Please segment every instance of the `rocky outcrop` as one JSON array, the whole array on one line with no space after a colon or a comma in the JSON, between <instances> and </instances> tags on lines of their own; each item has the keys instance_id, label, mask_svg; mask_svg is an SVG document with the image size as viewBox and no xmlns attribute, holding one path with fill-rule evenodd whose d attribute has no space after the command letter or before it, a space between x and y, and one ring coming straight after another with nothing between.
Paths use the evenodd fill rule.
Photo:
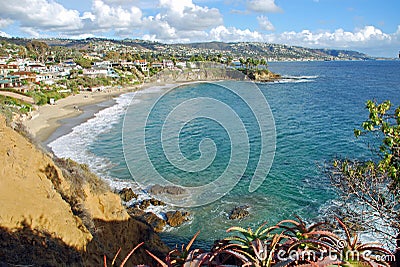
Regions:
<instances>
[{"instance_id":1,"label":"rocky outcrop","mask_svg":"<svg viewBox=\"0 0 400 267\"><path fill-rule=\"evenodd\" d=\"M122 204L119 196L111 191L109 187L99 178L88 170L86 165L79 164L70 160L54 159L49 155L37 149L32 143L10 128L5 125L5 120L0 116L0 136L1 140L0 157L0 264L14 265L57 266L63 265L74 266L98 266L103 265L103 254L111 260L118 249L122 247L121 255L126 255L134 246L145 240L146 248L159 255L165 254L168 249L155 233L152 227L145 223L131 218ZM127 265L151 262L151 258L142 250L134 254Z\"/></svg>"},{"instance_id":2,"label":"rocky outcrop","mask_svg":"<svg viewBox=\"0 0 400 267\"><path fill-rule=\"evenodd\" d=\"M245 205L243 206L236 207L230 211L229 219L234 220L239 220L244 218L250 215L248 210L249 206Z\"/></svg>"},{"instance_id":3,"label":"rocky outcrop","mask_svg":"<svg viewBox=\"0 0 400 267\"><path fill-rule=\"evenodd\" d=\"M133 199L137 199L138 195L137 194L133 192L132 188L123 188L119 193L120 196L123 201L128 202Z\"/></svg>"},{"instance_id":4,"label":"rocky outcrop","mask_svg":"<svg viewBox=\"0 0 400 267\"><path fill-rule=\"evenodd\" d=\"M268 70L249 70L247 76L252 80L259 82L269 82L278 80L282 77L278 74L276 74Z\"/></svg>"},{"instance_id":5,"label":"rocky outcrop","mask_svg":"<svg viewBox=\"0 0 400 267\"><path fill-rule=\"evenodd\" d=\"M149 189L149 193L155 195L166 194L175 195L179 195L187 193L185 192L187 191L183 188L176 186L163 186L156 184Z\"/></svg>"},{"instance_id":6,"label":"rocky outcrop","mask_svg":"<svg viewBox=\"0 0 400 267\"><path fill-rule=\"evenodd\" d=\"M170 211L165 214L166 216L166 221L168 225L172 227L176 227L180 226L185 222L189 220L189 215L191 215L187 212L175 211Z\"/></svg>"},{"instance_id":7,"label":"rocky outcrop","mask_svg":"<svg viewBox=\"0 0 400 267\"><path fill-rule=\"evenodd\" d=\"M0 136L1 140L0 153L0 226L11 231L17 231L23 229L27 224L34 231L52 233L53 237L61 240L67 245L80 250L85 248L88 242L92 240L93 236L85 226L81 218L75 215L69 203L65 201L64 196L55 190L55 181L60 188L67 192L71 187L63 178L61 170L55 165L50 157L42 152L37 150L35 146L29 142L23 137L6 126L4 118L0 116Z\"/></svg>"},{"instance_id":8,"label":"rocky outcrop","mask_svg":"<svg viewBox=\"0 0 400 267\"><path fill-rule=\"evenodd\" d=\"M167 205L163 202L154 198L150 198L152 199L146 199L141 201L138 205L139 208L143 210L144 210L151 206L151 205L156 206L163 206Z\"/></svg>"}]
</instances>

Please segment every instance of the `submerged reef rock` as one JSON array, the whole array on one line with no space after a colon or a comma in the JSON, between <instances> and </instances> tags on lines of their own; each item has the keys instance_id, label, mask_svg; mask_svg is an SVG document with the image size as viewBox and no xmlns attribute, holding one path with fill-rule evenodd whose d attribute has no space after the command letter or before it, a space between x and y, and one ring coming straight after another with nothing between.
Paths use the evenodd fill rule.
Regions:
<instances>
[{"instance_id":1,"label":"submerged reef rock","mask_svg":"<svg viewBox=\"0 0 400 267\"><path fill-rule=\"evenodd\" d=\"M248 205L244 205L242 206L236 207L230 212L229 219L233 220L237 220L242 219L246 217L250 214L248 210L249 206Z\"/></svg>"},{"instance_id":2,"label":"submerged reef rock","mask_svg":"<svg viewBox=\"0 0 400 267\"><path fill-rule=\"evenodd\" d=\"M165 194L176 195L180 195L186 193L186 191L184 188L176 186L163 186L156 184L150 188L149 193L155 195Z\"/></svg>"}]
</instances>

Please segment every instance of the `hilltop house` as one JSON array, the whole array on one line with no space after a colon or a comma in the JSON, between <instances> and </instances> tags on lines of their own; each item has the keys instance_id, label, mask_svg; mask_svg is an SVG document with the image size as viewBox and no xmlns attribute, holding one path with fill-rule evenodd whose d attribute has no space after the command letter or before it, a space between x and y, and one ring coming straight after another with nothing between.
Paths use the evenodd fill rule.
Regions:
<instances>
[{"instance_id":1,"label":"hilltop house","mask_svg":"<svg viewBox=\"0 0 400 267\"><path fill-rule=\"evenodd\" d=\"M139 66L143 72L145 72L149 71L147 61L146 59L143 59L139 60L135 60L134 63L135 66Z\"/></svg>"}]
</instances>

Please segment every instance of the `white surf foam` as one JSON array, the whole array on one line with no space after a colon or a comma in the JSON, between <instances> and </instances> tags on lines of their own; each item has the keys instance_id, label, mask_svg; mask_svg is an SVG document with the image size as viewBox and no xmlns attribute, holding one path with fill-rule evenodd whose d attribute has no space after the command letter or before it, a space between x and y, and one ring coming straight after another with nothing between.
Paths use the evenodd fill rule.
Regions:
<instances>
[{"instance_id":1,"label":"white surf foam","mask_svg":"<svg viewBox=\"0 0 400 267\"><path fill-rule=\"evenodd\" d=\"M99 157L90 152L88 148L95 141L98 136L111 130L114 125L118 122L125 113L126 109L131 102L134 95L133 93L127 93L116 98L116 104L110 107L104 109L95 114L94 117L79 125L73 128L70 133L55 140L48 145L53 151L55 155L61 158L70 158L78 162L87 164L95 173L100 174L100 173L104 174L104 170L111 168L111 162L107 159Z\"/></svg>"},{"instance_id":2,"label":"white surf foam","mask_svg":"<svg viewBox=\"0 0 400 267\"><path fill-rule=\"evenodd\" d=\"M273 82L276 83L302 83L309 82L313 82L320 76L315 75L311 76L295 76L285 75L281 77L281 79Z\"/></svg>"},{"instance_id":3,"label":"white surf foam","mask_svg":"<svg viewBox=\"0 0 400 267\"><path fill-rule=\"evenodd\" d=\"M134 180L128 180L115 178L110 176L109 171L113 166L111 161L107 158L101 157L90 152L89 148L96 140L100 135L112 130L115 125L122 119L129 105L136 104L141 102L140 98L133 98L146 94L158 93L162 90L174 86L169 84L167 85L151 87L134 93L123 94L115 99L116 104L112 106L99 111L94 117L79 125L73 128L69 134L62 136L48 144L56 156L62 158L69 158L80 163L87 164L92 171L106 181L114 191L119 191L125 188L131 188L138 195L137 199L131 201L128 205L132 205L136 202L151 198L146 191L142 190ZM162 219L166 211L175 210L170 207L160 206L150 206L145 211L154 213Z\"/></svg>"}]
</instances>

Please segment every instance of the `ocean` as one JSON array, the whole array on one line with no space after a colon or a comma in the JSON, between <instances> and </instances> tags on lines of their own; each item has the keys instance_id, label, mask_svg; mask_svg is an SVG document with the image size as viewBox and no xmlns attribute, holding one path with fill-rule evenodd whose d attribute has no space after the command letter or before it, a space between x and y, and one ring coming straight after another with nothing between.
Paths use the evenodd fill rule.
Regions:
<instances>
[{"instance_id":1,"label":"ocean","mask_svg":"<svg viewBox=\"0 0 400 267\"><path fill-rule=\"evenodd\" d=\"M115 188L131 187L140 194L140 198L147 198L146 190L153 184L185 186L190 194L165 200L170 206L151 208L155 212L161 214L163 210L183 209L190 212L192 220L177 228L168 228L160 236L169 245L185 243L199 230L198 246L209 247L216 240L226 236L225 230L231 226L256 227L264 222L273 223L298 215L308 221L318 218L329 205L333 205L336 196L324 171L324 166L339 157L367 159L373 157L366 143L354 137L353 132L369 116L364 104L370 99L378 101L391 100L395 106L400 105L400 61L328 61L324 62L275 62L269 64L269 69L284 76L284 80L267 83L228 81L197 83L176 87L170 85L156 86L134 93L124 94L117 98L115 104L100 111L92 118L73 128L71 132L47 144L57 156L71 158L79 162L88 164L92 170L106 180ZM237 206L248 206L249 216L239 221L228 220L229 212Z\"/></svg>"}]
</instances>

